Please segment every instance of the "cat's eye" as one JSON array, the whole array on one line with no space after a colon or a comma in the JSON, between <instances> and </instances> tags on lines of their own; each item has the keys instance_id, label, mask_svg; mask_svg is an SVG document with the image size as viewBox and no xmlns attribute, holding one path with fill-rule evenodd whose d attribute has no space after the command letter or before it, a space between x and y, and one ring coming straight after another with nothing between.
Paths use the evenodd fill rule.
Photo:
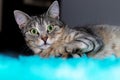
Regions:
<instances>
[{"instance_id":1,"label":"cat's eye","mask_svg":"<svg viewBox=\"0 0 120 80\"><path fill-rule=\"evenodd\" d=\"M30 33L34 35L38 34L38 30L33 28L33 29L30 30Z\"/></svg>"},{"instance_id":2,"label":"cat's eye","mask_svg":"<svg viewBox=\"0 0 120 80\"><path fill-rule=\"evenodd\" d=\"M47 27L47 31L50 32L54 29L54 26L50 25Z\"/></svg>"}]
</instances>

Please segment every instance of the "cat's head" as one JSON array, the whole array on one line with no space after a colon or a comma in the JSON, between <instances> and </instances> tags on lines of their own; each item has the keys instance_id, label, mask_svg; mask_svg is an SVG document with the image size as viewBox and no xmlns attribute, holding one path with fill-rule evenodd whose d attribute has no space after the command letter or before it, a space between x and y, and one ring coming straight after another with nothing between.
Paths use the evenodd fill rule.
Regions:
<instances>
[{"instance_id":1,"label":"cat's head","mask_svg":"<svg viewBox=\"0 0 120 80\"><path fill-rule=\"evenodd\" d=\"M21 11L17 10L14 11L14 13L15 19L24 36L25 36L25 41L26 39L27 44L29 47L34 49L35 48L46 49L52 45L52 44L58 40L62 33L62 32L64 25L59 19L59 5L57 1L56 2L55 0L49 8L47 12L41 15L37 16L30 16L27 14Z\"/></svg>"}]
</instances>

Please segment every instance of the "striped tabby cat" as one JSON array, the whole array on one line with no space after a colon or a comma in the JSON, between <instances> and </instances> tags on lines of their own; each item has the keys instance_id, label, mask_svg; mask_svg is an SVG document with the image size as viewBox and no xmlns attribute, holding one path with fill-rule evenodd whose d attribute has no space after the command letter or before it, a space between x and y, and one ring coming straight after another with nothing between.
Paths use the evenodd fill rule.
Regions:
<instances>
[{"instance_id":1,"label":"striped tabby cat","mask_svg":"<svg viewBox=\"0 0 120 80\"><path fill-rule=\"evenodd\" d=\"M33 50L34 53L39 55L43 57L48 57L51 55L57 57L57 56L66 58L71 57L79 57L85 54L89 57L102 58L109 56L114 53L115 55L115 56L119 57L120 55L120 27L107 25L93 25L78 27L70 28L62 22L60 21L59 16L59 5L57 1L55 1L49 8L47 12L41 15L37 16L30 16L22 11L16 10L14 12L15 19L25 38L26 42L26 43L31 50Z\"/></svg>"}]
</instances>

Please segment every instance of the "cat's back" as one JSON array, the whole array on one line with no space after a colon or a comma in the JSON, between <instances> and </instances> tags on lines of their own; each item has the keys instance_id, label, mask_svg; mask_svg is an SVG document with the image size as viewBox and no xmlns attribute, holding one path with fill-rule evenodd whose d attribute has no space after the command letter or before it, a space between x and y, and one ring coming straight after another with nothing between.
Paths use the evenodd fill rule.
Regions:
<instances>
[{"instance_id":1,"label":"cat's back","mask_svg":"<svg viewBox=\"0 0 120 80\"><path fill-rule=\"evenodd\" d=\"M84 33L84 32L88 34L89 35L91 35L91 38L96 38L97 35L97 39L99 39L103 42L104 48L101 52L95 55L96 56L100 57L101 55L105 56L103 55L109 55L111 53L116 53L114 54L118 57L120 57L120 50L119 52L120 48L120 26L106 25L87 25L85 26L73 28L76 30L81 32L82 30L83 35ZM85 35L83 36L87 37L87 35Z\"/></svg>"},{"instance_id":2,"label":"cat's back","mask_svg":"<svg viewBox=\"0 0 120 80\"><path fill-rule=\"evenodd\" d=\"M104 24L106 25L98 25L88 26L92 28L90 29L97 30L100 31L98 30L103 31L116 33L120 33L120 26L110 25Z\"/></svg>"},{"instance_id":3,"label":"cat's back","mask_svg":"<svg viewBox=\"0 0 120 80\"><path fill-rule=\"evenodd\" d=\"M103 35L112 34L119 36L120 36L119 33L120 35L120 26L110 25L104 24L100 24L102 25L86 25L72 28L78 31L80 31L84 32L84 31L88 33L91 33L100 35L105 34Z\"/></svg>"},{"instance_id":4,"label":"cat's back","mask_svg":"<svg viewBox=\"0 0 120 80\"><path fill-rule=\"evenodd\" d=\"M111 42L109 43L114 42L120 42L120 26L109 25L105 24L106 25L102 24L103 25L88 25L76 27L73 28L78 31L85 33L84 32L94 36L94 35L98 35L97 36L102 38L105 43L107 43Z\"/></svg>"},{"instance_id":5,"label":"cat's back","mask_svg":"<svg viewBox=\"0 0 120 80\"><path fill-rule=\"evenodd\" d=\"M109 40L109 38L112 39L117 38L115 39L119 38L120 40L120 26L108 25L95 25L93 26L88 26L95 32L97 32L95 33L104 37L102 38L107 38L107 36Z\"/></svg>"}]
</instances>

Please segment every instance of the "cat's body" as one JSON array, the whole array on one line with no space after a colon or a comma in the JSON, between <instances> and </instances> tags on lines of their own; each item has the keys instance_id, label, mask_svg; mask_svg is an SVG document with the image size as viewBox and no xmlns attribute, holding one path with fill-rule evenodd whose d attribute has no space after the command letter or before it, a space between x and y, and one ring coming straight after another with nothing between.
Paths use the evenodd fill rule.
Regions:
<instances>
[{"instance_id":1,"label":"cat's body","mask_svg":"<svg viewBox=\"0 0 120 80\"><path fill-rule=\"evenodd\" d=\"M56 0L50 7L46 13L42 15L39 16L35 16L31 17L25 13L17 10L15 11L14 12L15 18L18 25L22 32L25 37L26 42L29 47L33 50L35 54L41 55L43 57L49 57L50 55L55 56L61 56L66 58L70 56L77 57L81 56L85 53L86 55L90 57L103 58L112 54L115 54L118 58L120 55L120 33L120 27L116 26L102 25L90 25L78 27L70 28L66 25L62 23L59 19L59 8L58 3Z\"/></svg>"},{"instance_id":2,"label":"cat's body","mask_svg":"<svg viewBox=\"0 0 120 80\"><path fill-rule=\"evenodd\" d=\"M99 58L103 58L109 56L111 56L113 54L118 57L120 56L120 34L119 36L120 32L120 26L106 25L87 25L89 26L84 26L84 28L91 37L94 38L94 39L91 40L94 42L96 48L94 48L95 50L95 54L94 52L94 51L93 51L89 53L88 52L88 56ZM94 40L95 38L96 40L97 40L96 45ZM84 36L86 37L90 38L88 36Z\"/></svg>"}]
</instances>

